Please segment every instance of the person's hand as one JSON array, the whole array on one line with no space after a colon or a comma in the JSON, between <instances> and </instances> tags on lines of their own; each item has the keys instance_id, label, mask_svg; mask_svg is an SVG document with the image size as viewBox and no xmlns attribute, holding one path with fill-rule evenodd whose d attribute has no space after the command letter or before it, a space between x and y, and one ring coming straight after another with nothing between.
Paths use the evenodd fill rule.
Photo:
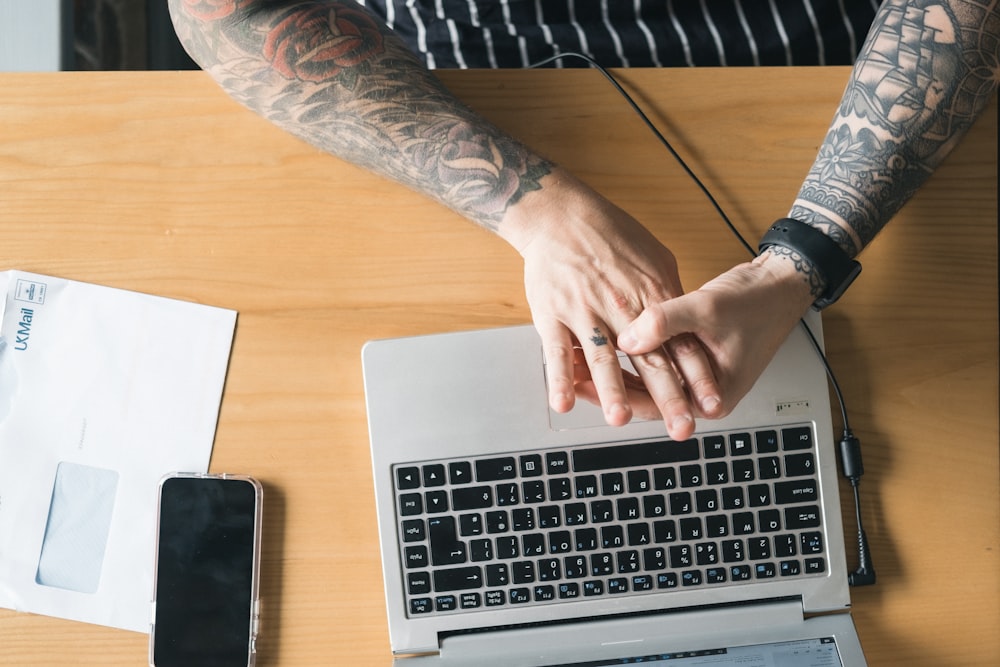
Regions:
<instances>
[{"instance_id":1,"label":"person's hand","mask_svg":"<svg viewBox=\"0 0 1000 667\"><path fill-rule=\"evenodd\" d=\"M673 254L636 220L563 173L557 186L547 185L545 196L528 195L518 206L520 219L529 221L505 235L524 258L526 296L543 345L550 406L559 413L571 410L578 394L601 404L607 424L624 425L634 416L628 388L617 356L615 342L618 333L647 307L669 301L683 293ZM687 439L693 431L695 413L715 415L719 402L714 376L706 354L694 339L678 339L670 355L658 345L630 356L646 390L639 396L644 403L653 402L674 439ZM687 380L687 388L681 384L681 372Z\"/></svg>"},{"instance_id":2,"label":"person's hand","mask_svg":"<svg viewBox=\"0 0 1000 667\"><path fill-rule=\"evenodd\" d=\"M804 277L797 272L791 259L766 252L752 262L736 266L694 291L679 297L653 304L621 332L618 339L619 348L630 355L638 355L659 349L678 337L685 337L685 347L695 338L700 344L698 351L707 354L721 401L716 412L703 416L720 417L728 415L756 381L792 329L808 309L814 298ZM654 419L658 412L656 395L662 390L644 379L643 386L631 382L629 400L637 415ZM700 375L688 376L683 364L677 364L688 390L704 380ZM675 346L671 353L678 355Z\"/></svg>"}]
</instances>

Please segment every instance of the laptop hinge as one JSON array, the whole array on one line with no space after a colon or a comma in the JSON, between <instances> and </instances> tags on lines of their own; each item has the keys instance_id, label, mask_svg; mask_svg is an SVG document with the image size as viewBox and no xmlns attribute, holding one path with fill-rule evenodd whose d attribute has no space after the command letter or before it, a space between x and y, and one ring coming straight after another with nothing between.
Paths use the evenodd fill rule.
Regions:
<instances>
[{"instance_id":1,"label":"laptop hinge","mask_svg":"<svg viewBox=\"0 0 1000 667\"><path fill-rule=\"evenodd\" d=\"M561 656L570 648L579 651L583 646L590 655L613 654L617 647L633 645L637 648L667 643L676 638L688 639L712 635L720 630L735 631L802 623L804 616L801 599L796 598L743 604L711 606L626 615L609 618L591 618L569 622L494 629L445 637L441 643L441 656L447 664L461 664L485 656L502 655L513 663L519 656L536 658L544 655Z\"/></svg>"}]
</instances>

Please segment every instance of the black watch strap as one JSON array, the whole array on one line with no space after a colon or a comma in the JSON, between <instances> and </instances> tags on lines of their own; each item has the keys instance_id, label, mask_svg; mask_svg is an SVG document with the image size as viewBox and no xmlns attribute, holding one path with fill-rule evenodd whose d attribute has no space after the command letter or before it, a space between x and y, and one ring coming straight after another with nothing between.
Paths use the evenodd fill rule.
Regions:
<instances>
[{"instance_id":1,"label":"black watch strap","mask_svg":"<svg viewBox=\"0 0 1000 667\"><path fill-rule=\"evenodd\" d=\"M821 310L835 302L848 288L862 270L861 264L853 259L831 238L811 225L791 218L785 218L775 221L759 242L758 249L761 253L769 247L775 245L787 248L800 255L811 263L822 277L825 284L825 291L813 304L814 308Z\"/></svg>"}]
</instances>

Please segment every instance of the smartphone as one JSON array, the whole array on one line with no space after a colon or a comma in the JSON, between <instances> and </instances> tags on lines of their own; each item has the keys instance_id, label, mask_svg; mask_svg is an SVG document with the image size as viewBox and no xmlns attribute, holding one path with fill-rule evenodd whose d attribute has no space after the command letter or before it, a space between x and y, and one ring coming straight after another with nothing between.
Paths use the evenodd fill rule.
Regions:
<instances>
[{"instance_id":1,"label":"smartphone","mask_svg":"<svg viewBox=\"0 0 1000 667\"><path fill-rule=\"evenodd\" d=\"M255 664L259 613L258 597L262 500L262 485L249 476L176 473L163 478L159 483L152 619L150 635L150 665L157 667L251 667Z\"/></svg>"}]
</instances>

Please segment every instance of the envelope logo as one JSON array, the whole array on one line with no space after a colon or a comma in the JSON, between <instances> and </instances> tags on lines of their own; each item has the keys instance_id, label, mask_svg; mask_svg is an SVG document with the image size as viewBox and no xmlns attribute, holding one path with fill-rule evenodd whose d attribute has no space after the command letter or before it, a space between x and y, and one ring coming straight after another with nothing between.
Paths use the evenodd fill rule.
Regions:
<instances>
[{"instance_id":1,"label":"envelope logo","mask_svg":"<svg viewBox=\"0 0 1000 667\"><path fill-rule=\"evenodd\" d=\"M16 300L40 305L44 303L47 290L47 285L42 282L18 279L16 284L15 297Z\"/></svg>"}]
</instances>

